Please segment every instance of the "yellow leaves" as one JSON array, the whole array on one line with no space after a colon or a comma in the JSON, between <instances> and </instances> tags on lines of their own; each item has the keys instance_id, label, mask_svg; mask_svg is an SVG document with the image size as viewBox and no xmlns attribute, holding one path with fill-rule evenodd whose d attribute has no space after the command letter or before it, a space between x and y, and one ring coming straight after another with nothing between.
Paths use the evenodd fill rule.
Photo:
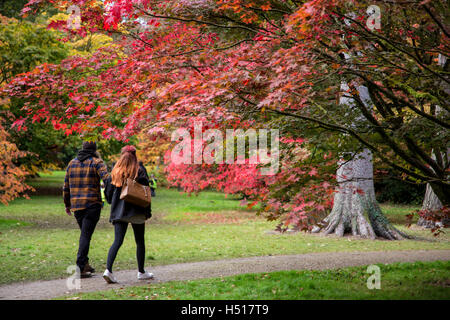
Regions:
<instances>
[{"instance_id":1,"label":"yellow leaves","mask_svg":"<svg viewBox=\"0 0 450 320\"><path fill-rule=\"evenodd\" d=\"M61 12L47 19L47 24L51 23L49 22L63 21L67 21L69 17L69 15L65 13L61 13Z\"/></svg>"},{"instance_id":2,"label":"yellow leaves","mask_svg":"<svg viewBox=\"0 0 450 320\"><path fill-rule=\"evenodd\" d=\"M129 34L130 34L129 30L127 28L124 24L118 24L117 29L120 33Z\"/></svg>"},{"instance_id":3,"label":"yellow leaves","mask_svg":"<svg viewBox=\"0 0 450 320\"><path fill-rule=\"evenodd\" d=\"M70 52L72 56L73 55L87 56L91 53L96 52L98 49L114 45L113 44L113 39L105 34L91 34L90 36L82 38L74 42L68 43L71 48Z\"/></svg>"},{"instance_id":4,"label":"yellow leaves","mask_svg":"<svg viewBox=\"0 0 450 320\"><path fill-rule=\"evenodd\" d=\"M138 148L137 155L138 153L138 158L144 162L144 164L151 164L157 166L163 162L163 157L170 145L170 140L168 137L164 136L157 139L150 139L149 134L147 129L143 129L137 136L138 140Z\"/></svg>"},{"instance_id":5,"label":"yellow leaves","mask_svg":"<svg viewBox=\"0 0 450 320\"><path fill-rule=\"evenodd\" d=\"M31 173L30 171L31 174L35 174L39 172L39 168L34 165L31 165L30 169Z\"/></svg>"}]
</instances>

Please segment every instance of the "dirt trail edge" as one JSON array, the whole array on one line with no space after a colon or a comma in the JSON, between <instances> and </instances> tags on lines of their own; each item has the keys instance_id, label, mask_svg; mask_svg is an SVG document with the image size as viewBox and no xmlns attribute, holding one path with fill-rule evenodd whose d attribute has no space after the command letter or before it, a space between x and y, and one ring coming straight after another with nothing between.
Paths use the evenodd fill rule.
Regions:
<instances>
[{"instance_id":1,"label":"dirt trail edge","mask_svg":"<svg viewBox=\"0 0 450 320\"><path fill-rule=\"evenodd\" d=\"M119 283L111 285L106 284L102 277L103 270L97 265L98 271L94 277L81 280L81 290L69 290L66 284L67 278L54 280L19 283L14 283L0 287L0 299L16 300L23 299L48 299L69 294L73 295L82 292L87 292L142 285L153 282L163 282L175 280L190 280L234 275L248 273L253 273L289 270L321 270L373 264L383 264L399 262L450 260L450 250L416 250L412 251L389 251L367 252L330 252L275 256L267 256L187 263L151 267L146 270L155 273L155 279L150 281L140 281L136 280L137 270L123 270L115 273Z\"/></svg>"}]
</instances>

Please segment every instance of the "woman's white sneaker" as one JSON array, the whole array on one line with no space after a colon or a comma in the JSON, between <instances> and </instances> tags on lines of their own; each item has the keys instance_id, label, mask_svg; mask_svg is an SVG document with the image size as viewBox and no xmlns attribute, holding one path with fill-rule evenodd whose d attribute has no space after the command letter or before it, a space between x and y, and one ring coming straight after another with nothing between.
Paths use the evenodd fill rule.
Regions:
<instances>
[{"instance_id":1,"label":"woman's white sneaker","mask_svg":"<svg viewBox=\"0 0 450 320\"><path fill-rule=\"evenodd\" d=\"M154 275L153 274L149 272L145 272L145 273L138 272L137 277L138 280L149 280L154 278Z\"/></svg>"},{"instance_id":2,"label":"woman's white sneaker","mask_svg":"<svg viewBox=\"0 0 450 320\"><path fill-rule=\"evenodd\" d=\"M106 269L103 275L103 277L107 283L111 284L116 283L117 283L117 279L115 277L112 272L111 272L107 269Z\"/></svg>"}]
</instances>

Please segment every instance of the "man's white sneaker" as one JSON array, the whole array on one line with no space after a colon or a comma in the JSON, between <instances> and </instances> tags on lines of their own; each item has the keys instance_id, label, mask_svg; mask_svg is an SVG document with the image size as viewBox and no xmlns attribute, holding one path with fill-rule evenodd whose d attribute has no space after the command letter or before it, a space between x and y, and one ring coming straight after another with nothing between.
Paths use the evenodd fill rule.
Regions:
<instances>
[{"instance_id":1,"label":"man's white sneaker","mask_svg":"<svg viewBox=\"0 0 450 320\"><path fill-rule=\"evenodd\" d=\"M138 271L137 278L139 280L146 280L153 279L154 277L154 275L152 273L148 272L143 273L139 272Z\"/></svg>"},{"instance_id":2,"label":"man's white sneaker","mask_svg":"<svg viewBox=\"0 0 450 320\"><path fill-rule=\"evenodd\" d=\"M112 272L111 272L107 269L106 269L103 275L103 277L107 283L111 284L116 283L117 283L117 279L115 277Z\"/></svg>"}]
</instances>

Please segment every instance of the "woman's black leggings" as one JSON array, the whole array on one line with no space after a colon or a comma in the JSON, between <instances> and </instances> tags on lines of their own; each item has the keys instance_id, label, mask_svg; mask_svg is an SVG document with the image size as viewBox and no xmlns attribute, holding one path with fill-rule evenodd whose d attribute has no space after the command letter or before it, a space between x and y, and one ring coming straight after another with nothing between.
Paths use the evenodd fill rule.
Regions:
<instances>
[{"instance_id":1,"label":"woman's black leggings","mask_svg":"<svg viewBox=\"0 0 450 320\"><path fill-rule=\"evenodd\" d=\"M116 257L118 251L122 244L127 230L128 224L127 222L122 222L118 221L114 223L115 234L115 238L113 243L109 250L107 261L107 269L112 273L112 266ZM136 244L137 248L136 251L136 255L138 264L138 268L139 272L144 273L145 249L145 241L144 237L145 229L145 224L132 224Z\"/></svg>"}]
</instances>

